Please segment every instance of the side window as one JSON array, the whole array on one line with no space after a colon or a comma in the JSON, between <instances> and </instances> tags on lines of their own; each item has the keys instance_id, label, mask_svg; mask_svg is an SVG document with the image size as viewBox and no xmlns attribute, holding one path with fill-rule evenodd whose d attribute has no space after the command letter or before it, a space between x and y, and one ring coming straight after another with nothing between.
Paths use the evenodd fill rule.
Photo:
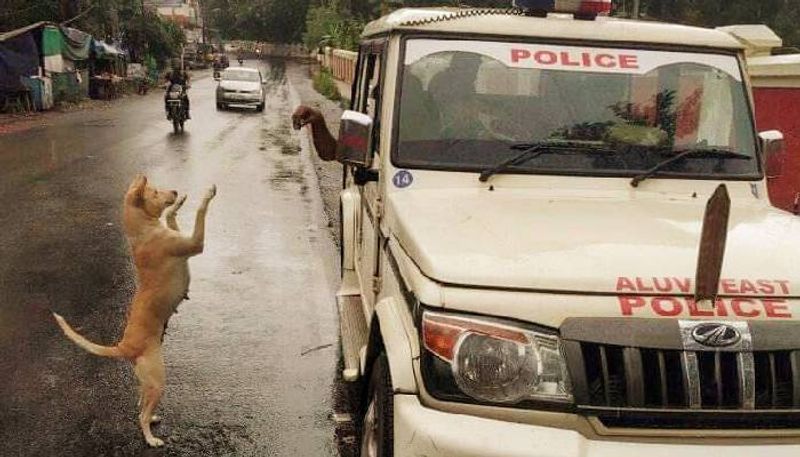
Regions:
<instances>
[{"instance_id":1,"label":"side window","mask_svg":"<svg viewBox=\"0 0 800 457\"><path fill-rule=\"evenodd\" d=\"M356 86L355 97L351 104L351 109L361 112L364 112L364 108L366 99L364 95L365 90L364 89L366 82L369 78L368 73L368 66L369 54L362 50L359 54L357 81L355 82Z\"/></svg>"},{"instance_id":2,"label":"side window","mask_svg":"<svg viewBox=\"0 0 800 457\"><path fill-rule=\"evenodd\" d=\"M362 50L360 57L359 77L357 83L357 90L355 102L353 104L353 109L360 112L368 115L373 119L374 123L373 143L372 147L374 152L376 152L379 144L380 132L380 116L382 76L381 69L382 65L381 54L374 51L368 51Z\"/></svg>"},{"instance_id":3,"label":"side window","mask_svg":"<svg viewBox=\"0 0 800 457\"><path fill-rule=\"evenodd\" d=\"M381 64L380 55L372 54L369 59L369 62L372 67L372 71L367 85L366 102L365 112L377 122L379 113L378 108L380 102L381 78Z\"/></svg>"}]
</instances>

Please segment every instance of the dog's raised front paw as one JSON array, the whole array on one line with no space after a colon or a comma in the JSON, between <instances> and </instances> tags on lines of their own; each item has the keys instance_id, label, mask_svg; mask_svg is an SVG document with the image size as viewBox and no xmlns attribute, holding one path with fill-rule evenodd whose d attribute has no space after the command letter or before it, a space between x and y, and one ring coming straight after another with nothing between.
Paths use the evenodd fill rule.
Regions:
<instances>
[{"instance_id":1,"label":"dog's raised front paw","mask_svg":"<svg viewBox=\"0 0 800 457\"><path fill-rule=\"evenodd\" d=\"M212 185L212 186L207 192L205 198L208 201L212 200L216 195L217 191L217 189L216 185Z\"/></svg>"},{"instance_id":2,"label":"dog's raised front paw","mask_svg":"<svg viewBox=\"0 0 800 457\"><path fill-rule=\"evenodd\" d=\"M187 196L183 195L173 204L172 209L173 212L176 212L182 207L186 200Z\"/></svg>"}]
</instances>

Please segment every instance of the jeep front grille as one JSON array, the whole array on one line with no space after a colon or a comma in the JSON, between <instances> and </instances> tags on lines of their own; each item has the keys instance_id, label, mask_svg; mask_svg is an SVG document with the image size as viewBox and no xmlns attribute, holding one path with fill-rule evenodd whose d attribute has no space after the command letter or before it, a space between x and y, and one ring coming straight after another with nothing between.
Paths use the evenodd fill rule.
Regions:
<instances>
[{"instance_id":1,"label":"jeep front grille","mask_svg":"<svg viewBox=\"0 0 800 457\"><path fill-rule=\"evenodd\" d=\"M690 409L720 410L725 409L752 409L781 410L800 408L800 351L751 352L745 353L723 352L659 350L580 343L581 371L572 375L586 379L575 383L586 387L582 396L587 406L622 408Z\"/></svg>"},{"instance_id":2,"label":"jeep front grille","mask_svg":"<svg viewBox=\"0 0 800 457\"><path fill-rule=\"evenodd\" d=\"M653 418L675 416L705 424L700 427L716 428L745 423L729 418L748 416L745 422L753 424L769 415L775 418L774 425L790 423L800 429L800 330L797 323L735 323L744 335L741 345L721 348L705 347L687 339L685 328L697 322L638 319L567 319L561 330L564 350L573 385L573 391L578 407L587 414L610 419L617 424L646 426ZM677 426L691 422L681 420L670 425Z\"/></svg>"}]
</instances>

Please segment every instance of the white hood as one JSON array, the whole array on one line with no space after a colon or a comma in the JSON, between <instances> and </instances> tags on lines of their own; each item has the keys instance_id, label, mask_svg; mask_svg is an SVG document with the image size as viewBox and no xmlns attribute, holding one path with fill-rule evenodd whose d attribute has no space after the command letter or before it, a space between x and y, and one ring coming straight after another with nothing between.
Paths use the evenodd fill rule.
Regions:
<instances>
[{"instance_id":1,"label":"white hood","mask_svg":"<svg viewBox=\"0 0 800 457\"><path fill-rule=\"evenodd\" d=\"M671 295L686 295L694 292L693 281L706 198L655 199L563 197L549 198L524 189L502 189L494 191L483 189L420 189L391 193L388 199L387 215L391 220L399 243L426 276L438 282L455 285L565 292L617 294L629 292ZM723 274L722 295L800 296L800 218L767 207L763 201L738 199L733 202Z\"/></svg>"}]
</instances>

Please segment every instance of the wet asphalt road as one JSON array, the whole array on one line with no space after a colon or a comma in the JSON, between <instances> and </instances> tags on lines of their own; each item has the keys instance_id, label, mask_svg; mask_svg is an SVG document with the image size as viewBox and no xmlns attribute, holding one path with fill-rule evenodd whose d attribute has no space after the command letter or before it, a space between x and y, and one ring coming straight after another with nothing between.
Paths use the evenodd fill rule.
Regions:
<instances>
[{"instance_id":1,"label":"wet asphalt road","mask_svg":"<svg viewBox=\"0 0 800 457\"><path fill-rule=\"evenodd\" d=\"M298 97L286 78L283 62L259 63L268 81L266 111L215 111L213 82L209 71L196 73L191 93L193 118L182 135L174 135L164 116L161 90L144 97L133 96L105 107L49 118L47 126L0 136L0 420L0 456L335 456L331 418L331 390L336 358L335 288L337 284L337 252L321 204L306 138L290 130L289 115ZM148 450L136 425L136 383L129 363L88 355L63 337L46 309L56 310L90 340L103 344L116 343L124 325L126 309L135 287L133 267L120 225L122 195L136 173L145 172L153 184L189 194L178 220L185 233L192 229L195 209L208 186L216 184L219 190L208 214L205 253L189 261L192 273L191 297L171 320L165 343L167 384L160 412L165 421L153 430L168 441L165 449Z\"/></svg>"}]
</instances>

